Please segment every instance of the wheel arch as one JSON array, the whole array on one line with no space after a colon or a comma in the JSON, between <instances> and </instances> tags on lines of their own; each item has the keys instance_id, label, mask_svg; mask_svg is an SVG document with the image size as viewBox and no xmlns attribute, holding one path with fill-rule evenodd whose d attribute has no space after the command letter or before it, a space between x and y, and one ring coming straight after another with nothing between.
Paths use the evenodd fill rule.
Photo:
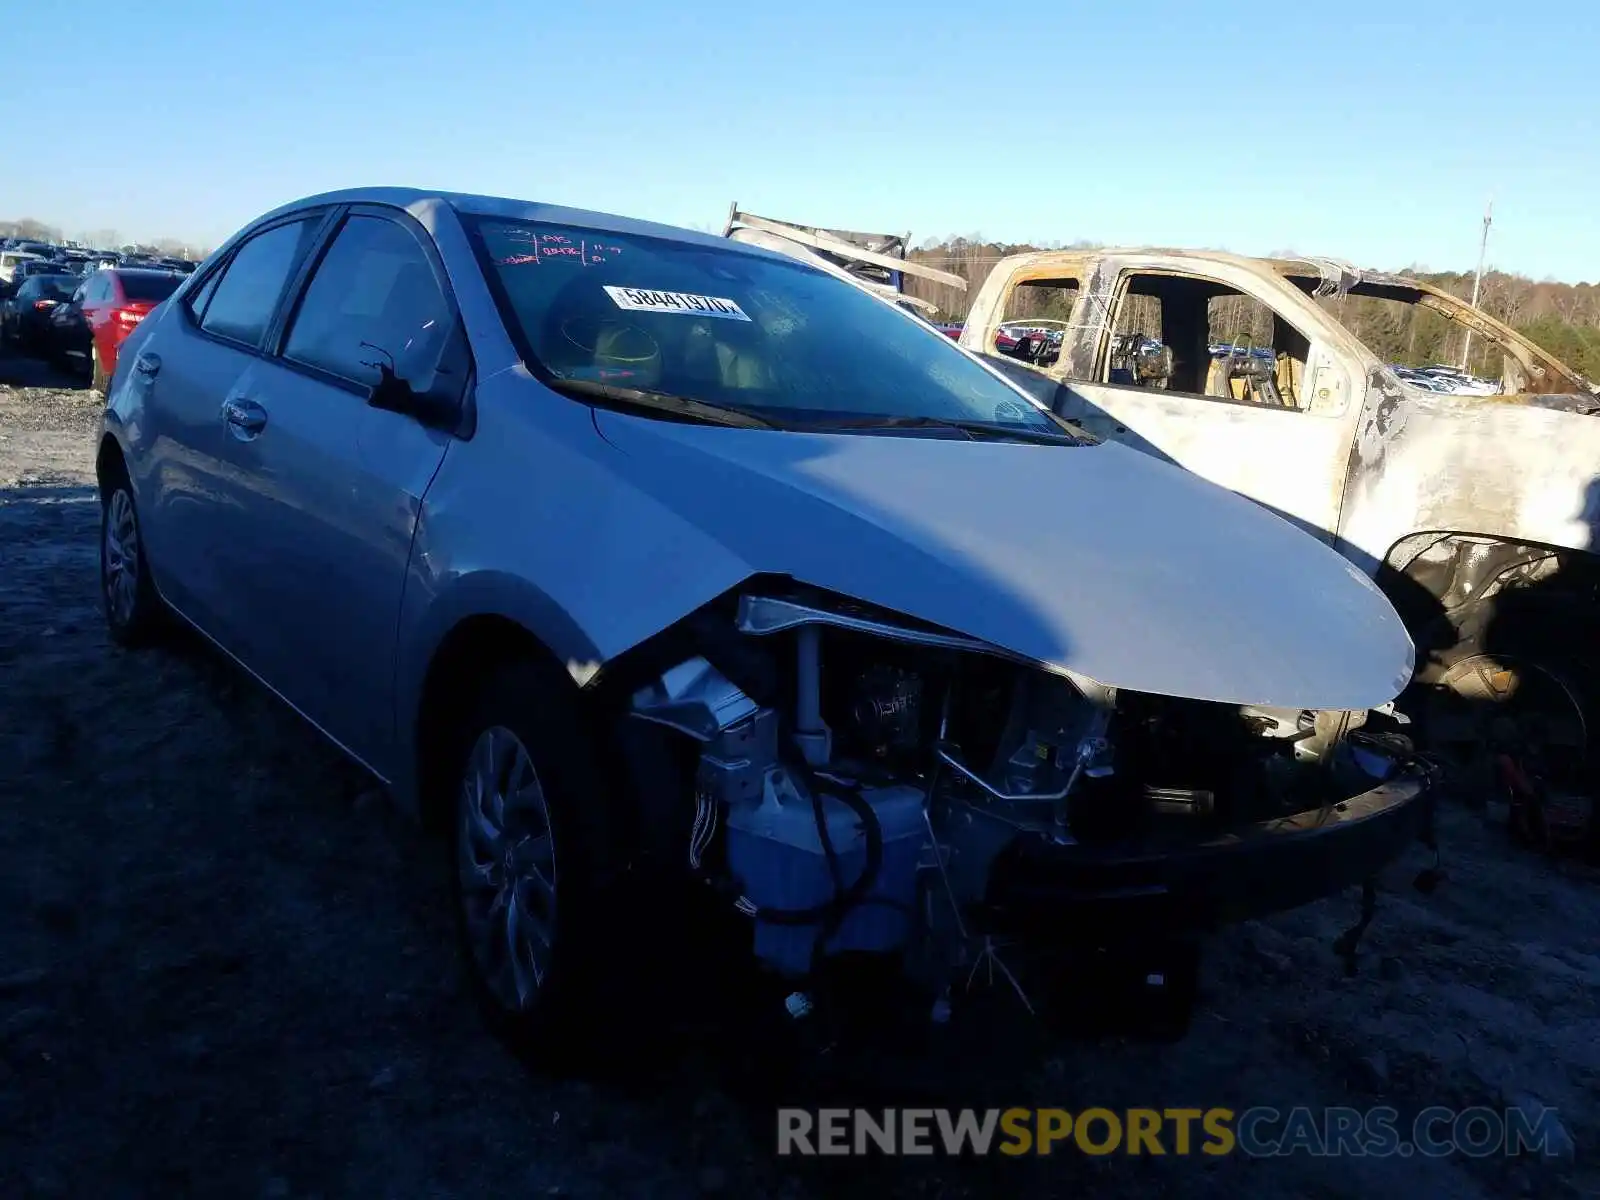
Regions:
<instances>
[{"instance_id":1,"label":"wheel arch","mask_svg":"<svg viewBox=\"0 0 1600 1200\"><path fill-rule=\"evenodd\" d=\"M499 612L482 612L463 617L447 630L430 656L409 718L415 775L413 805L417 816L430 830L439 828L445 815L440 807L442 772L447 770L439 731L468 700L474 685L494 664L519 659L531 659L559 669L561 662L548 645L522 623Z\"/></svg>"},{"instance_id":2,"label":"wheel arch","mask_svg":"<svg viewBox=\"0 0 1600 1200\"><path fill-rule=\"evenodd\" d=\"M1486 603L1512 592L1535 608L1559 605L1566 610L1585 605L1600 612L1600 555L1591 550L1520 540L1468 530L1421 530L1402 536L1388 549L1376 578L1406 625L1417 647L1417 669L1420 677L1436 655L1451 649L1471 633L1457 618L1469 607L1482 610Z\"/></svg>"},{"instance_id":3,"label":"wheel arch","mask_svg":"<svg viewBox=\"0 0 1600 1200\"><path fill-rule=\"evenodd\" d=\"M1398 539L1385 554L1378 581L1403 615L1425 595L1437 609L1448 611L1470 601L1487 599L1508 587L1550 584L1559 579L1561 592L1593 591L1600 582L1600 556L1594 550L1519 540L1473 530L1417 530Z\"/></svg>"},{"instance_id":4,"label":"wheel arch","mask_svg":"<svg viewBox=\"0 0 1600 1200\"><path fill-rule=\"evenodd\" d=\"M606 658L568 617L554 609L554 602L520 580L511 596L522 601L452 610L415 674L415 686L403 686L399 710L409 746L410 780L397 781L396 793L430 828L439 818L437 798L443 794L441 770L447 769L436 734L490 666L515 657L542 662L555 686L570 688L570 699L593 725L597 743L619 750L609 737L609 721L627 706L635 689L687 658L705 654L754 694L769 698L775 685L763 654L753 654L731 627L736 598L752 582L747 579L637 644ZM610 783L621 790L637 783L619 759L609 758L599 765Z\"/></svg>"},{"instance_id":5,"label":"wheel arch","mask_svg":"<svg viewBox=\"0 0 1600 1200\"><path fill-rule=\"evenodd\" d=\"M118 478L131 481L131 477L127 467L125 451L116 436L109 431L104 431L99 440L96 454L95 467L97 486L102 500L106 498L108 483L113 479Z\"/></svg>"}]
</instances>

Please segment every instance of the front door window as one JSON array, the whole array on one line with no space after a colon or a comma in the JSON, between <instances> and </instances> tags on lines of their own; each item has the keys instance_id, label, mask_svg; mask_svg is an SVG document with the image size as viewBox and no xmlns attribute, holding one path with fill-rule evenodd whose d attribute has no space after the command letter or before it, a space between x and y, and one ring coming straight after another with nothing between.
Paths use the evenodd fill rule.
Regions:
<instances>
[{"instance_id":1,"label":"front door window","mask_svg":"<svg viewBox=\"0 0 1600 1200\"><path fill-rule=\"evenodd\" d=\"M1310 346L1306 337L1262 302L1217 281L1191 276L1150 272L1127 275L1112 327L1101 378L1104 383L1179 393L1206 399L1298 410L1306 408L1304 375Z\"/></svg>"}]
</instances>

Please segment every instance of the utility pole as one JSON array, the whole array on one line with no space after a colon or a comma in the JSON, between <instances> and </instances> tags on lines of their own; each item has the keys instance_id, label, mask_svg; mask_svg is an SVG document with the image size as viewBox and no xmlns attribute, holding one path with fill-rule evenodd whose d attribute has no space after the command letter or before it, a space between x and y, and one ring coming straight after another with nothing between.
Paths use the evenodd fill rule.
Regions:
<instances>
[{"instance_id":1,"label":"utility pole","mask_svg":"<svg viewBox=\"0 0 1600 1200\"><path fill-rule=\"evenodd\" d=\"M1477 308L1485 263L1487 241L1492 221L1492 208L1493 202L1491 197L1487 204L1483 219L1480 246L1480 252L1471 300L1472 307ZM1465 333L1460 367L1463 372L1467 370L1472 336L1470 328Z\"/></svg>"}]
</instances>

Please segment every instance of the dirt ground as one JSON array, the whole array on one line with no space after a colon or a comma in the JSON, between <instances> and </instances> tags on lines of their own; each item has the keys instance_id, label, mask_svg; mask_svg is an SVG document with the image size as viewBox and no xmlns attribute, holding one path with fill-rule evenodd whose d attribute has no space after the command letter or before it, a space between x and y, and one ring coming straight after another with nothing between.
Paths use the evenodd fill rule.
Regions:
<instances>
[{"instance_id":1,"label":"dirt ground","mask_svg":"<svg viewBox=\"0 0 1600 1200\"><path fill-rule=\"evenodd\" d=\"M878 1196L1066 1195L1340 1197L1572 1196L1600 1194L1593 1151L1600 1123L1600 878L1508 845L1496 817L1447 802L1440 821L1447 879L1428 897L1408 882L1428 860L1421 848L1393 869L1352 979L1330 947L1357 912L1353 894L1224 933L1208 946L1200 1005L1187 1038L1169 1046L1125 1037L1053 1041L1017 1022L945 1067L940 1089L954 1105L1251 1106L1553 1106L1576 1153L1565 1158L1089 1158L1069 1149L1031 1160L793 1162L774 1158L773 1110L734 1096L702 1038L633 1084L554 1081L527 1072L481 1029L456 964L440 850L275 703L195 646L127 654L108 644L96 605L97 505L91 469L98 400L27 363L0 359L0 1019L0 1195L96 1197L257 1196ZM639 996L638 1022L655 1020L656 997Z\"/></svg>"}]
</instances>

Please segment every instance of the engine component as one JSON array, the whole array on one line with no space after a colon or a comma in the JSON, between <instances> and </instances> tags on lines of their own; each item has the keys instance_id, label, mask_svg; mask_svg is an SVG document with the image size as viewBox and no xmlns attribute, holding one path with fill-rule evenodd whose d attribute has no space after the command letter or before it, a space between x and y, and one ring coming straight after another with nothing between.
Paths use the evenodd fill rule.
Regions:
<instances>
[{"instance_id":1,"label":"engine component","mask_svg":"<svg viewBox=\"0 0 1600 1200\"><path fill-rule=\"evenodd\" d=\"M1375 786L1397 778L1412 754L1403 736L1361 731L1364 714L1221 704L1117 691L1077 675L1019 666L994 647L846 600L818 608L803 590L793 598L742 596L731 647L687 633L618 679L610 695L632 693L624 733L648 740L656 753L629 766L640 781L662 780L660 835L648 844L668 851L750 922L752 956L793 987L818 988L819 1004L838 1001L833 982L896 970L948 1003L951 989L979 978L1010 985L1028 1010L1035 979L1025 956L1014 971L999 953L1014 931L1039 928L1052 947L1070 935L1057 918L1057 904L1156 896L1173 887L1196 892L1200 921L1210 919L1210 882L1164 876L1160 861L1136 853L1145 842L1224 854L1216 835L1237 826L1279 830L1278 821L1320 820L1347 794L1381 805ZM636 691L635 681L685 652L692 656ZM1241 859L1253 872L1262 847L1251 845ZM806 1009L811 993L795 992L795 1007ZM936 1003L930 1020L949 1015Z\"/></svg>"},{"instance_id":2,"label":"engine component","mask_svg":"<svg viewBox=\"0 0 1600 1200\"><path fill-rule=\"evenodd\" d=\"M851 951L889 953L904 946L916 890L916 872L924 837L924 792L907 785L861 789L857 796L866 814L837 795L811 786L780 764L766 771L759 803L744 802L731 807L726 818L727 866L744 891L742 907L755 918L755 956L782 973L796 977L810 973L817 955ZM873 865L864 814L875 823L879 862ZM785 913L817 914L804 923L775 919ZM833 904L865 883L865 890L857 899Z\"/></svg>"},{"instance_id":3,"label":"engine component","mask_svg":"<svg viewBox=\"0 0 1600 1200\"><path fill-rule=\"evenodd\" d=\"M695 814L687 848L690 868L700 873L724 868L742 892L737 906L755 920L755 956L782 973L796 977L809 973L817 955L849 951L892 952L904 945L916 889L917 864L925 837L925 791L910 785L858 788L849 780L786 765L780 752L778 712L757 706L700 659L684 663L635 696L634 715L682 730L704 741L695 777ZM829 735L817 708L818 670L815 636L816 627L801 629L801 665L794 740L804 752L809 732L825 747ZM722 859L713 866L710 854L719 831L722 836Z\"/></svg>"},{"instance_id":4,"label":"engine component","mask_svg":"<svg viewBox=\"0 0 1600 1200\"><path fill-rule=\"evenodd\" d=\"M1111 747L1104 735L1109 721L1111 694L1087 696L1066 679L1038 674L1019 675L1014 685L1010 713L995 756L995 765L987 779L967 766L949 744L937 747L937 758L978 790L973 802L1018 828L1046 832L1057 842L1071 841L1069 799L1084 777L1099 778L1113 773Z\"/></svg>"},{"instance_id":5,"label":"engine component","mask_svg":"<svg viewBox=\"0 0 1600 1200\"><path fill-rule=\"evenodd\" d=\"M913 672L883 664L873 664L860 674L852 688L850 706L850 730L858 749L869 758L883 758L912 751L920 745L922 686L921 678Z\"/></svg>"},{"instance_id":6,"label":"engine component","mask_svg":"<svg viewBox=\"0 0 1600 1200\"><path fill-rule=\"evenodd\" d=\"M799 627L796 636L796 673L797 689L794 740L807 762L814 766L826 766L832 755L831 732L821 717L821 700L820 630L814 623Z\"/></svg>"},{"instance_id":7,"label":"engine component","mask_svg":"<svg viewBox=\"0 0 1600 1200\"><path fill-rule=\"evenodd\" d=\"M774 710L762 709L749 718L724 731L708 745L702 754L697 775L697 793L728 809L743 803L759 803L766 775L778 766L778 716Z\"/></svg>"},{"instance_id":8,"label":"engine component","mask_svg":"<svg viewBox=\"0 0 1600 1200\"><path fill-rule=\"evenodd\" d=\"M684 661L667 671L657 681L633 694L632 709L634 716L671 727L702 741L709 741L721 731L755 714L757 704L701 656Z\"/></svg>"}]
</instances>

